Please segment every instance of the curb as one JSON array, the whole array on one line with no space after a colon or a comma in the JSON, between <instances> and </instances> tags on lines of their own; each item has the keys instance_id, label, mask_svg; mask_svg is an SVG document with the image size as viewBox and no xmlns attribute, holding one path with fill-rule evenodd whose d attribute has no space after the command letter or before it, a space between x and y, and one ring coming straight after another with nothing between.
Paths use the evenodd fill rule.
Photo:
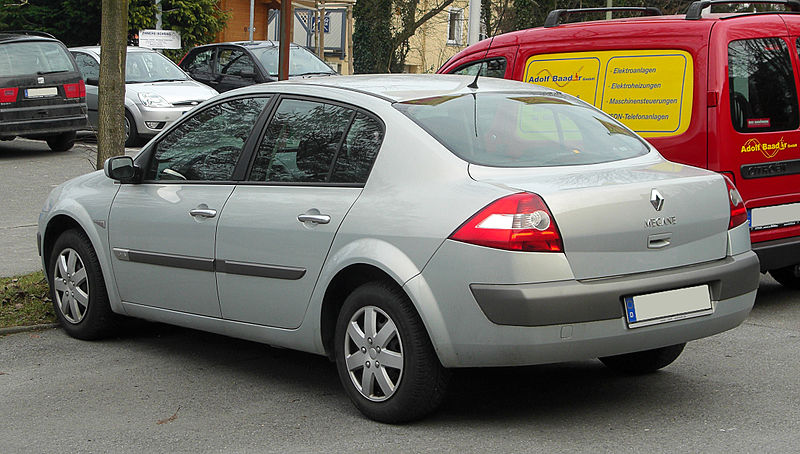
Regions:
<instances>
[{"instance_id":1,"label":"curb","mask_svg":"<svg viewBox=\"0 0 800 454\"><path fill-rule=\"evenodd\" d=\"M57 323L50 323L48 324L42 324L26 326L21 326L4 328L0 328L0 336L24 332L55 328L61 326Z\"/></svg>"}]
</instances>

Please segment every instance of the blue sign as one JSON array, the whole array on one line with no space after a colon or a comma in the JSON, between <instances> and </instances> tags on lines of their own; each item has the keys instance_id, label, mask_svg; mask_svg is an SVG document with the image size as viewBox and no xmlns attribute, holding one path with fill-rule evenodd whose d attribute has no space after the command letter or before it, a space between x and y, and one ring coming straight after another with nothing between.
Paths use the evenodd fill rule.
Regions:
<instances>
[{"instance_id":1,"label":"blue sign","mask_svg":"<svg viewBox=\"0 0 800 454\"><path fill-rule=\"evenodd\" d=\"M324 20L324 28L323 32L326 33L330 33L330 16L326 13ZM317 20L317 16L313 14L311 22L311 33L316 33L317 31L316 24Z\"/></svg>"}]
</instances>

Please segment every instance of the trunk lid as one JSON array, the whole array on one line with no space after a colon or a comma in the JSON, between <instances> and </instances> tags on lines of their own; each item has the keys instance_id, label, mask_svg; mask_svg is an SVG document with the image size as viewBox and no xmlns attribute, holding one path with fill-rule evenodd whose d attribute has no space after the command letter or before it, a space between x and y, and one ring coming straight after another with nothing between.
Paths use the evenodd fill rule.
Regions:
<instances>
[{"instance_id":1,"label":"trunk lid","mask_svg":"<svg viewBox=\"0 0 800 454\"><path fill-rule=\"evenodd\" d=\"M539 194L546 202L561 233L565 252L576 279L589 279L666 269L725 258L727 251L727 229L730 210L725 183L722 177L711 172L666 161L653 152L640 158L595 165L536 168L493 168L470 164L469 173L475 180L503 187L515 192L524 191Z\"/></svg>"}]
</instances>

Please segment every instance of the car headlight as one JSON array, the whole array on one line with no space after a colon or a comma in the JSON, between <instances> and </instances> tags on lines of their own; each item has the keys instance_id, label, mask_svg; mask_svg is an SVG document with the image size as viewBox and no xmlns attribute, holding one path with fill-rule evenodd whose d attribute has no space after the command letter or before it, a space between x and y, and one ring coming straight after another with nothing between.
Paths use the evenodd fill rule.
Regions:
<instances>
[{"instance_id":1,"label":"car headlight","mask_svg":"<svg viewBox=\"0 0 800 454\"><path fill-rule=\"evenodd\" d=\"M172 104L167 101L161 96L154 93L145 92L137 94L142 104L146 107L172 107Z\"/></svg>"}]
</instances>

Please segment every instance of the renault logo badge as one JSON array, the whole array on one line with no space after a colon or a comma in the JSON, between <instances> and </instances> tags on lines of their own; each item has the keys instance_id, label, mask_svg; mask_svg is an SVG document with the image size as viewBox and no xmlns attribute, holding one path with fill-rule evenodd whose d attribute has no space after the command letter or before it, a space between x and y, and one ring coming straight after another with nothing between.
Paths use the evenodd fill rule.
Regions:
<instances>
[{"instance_id":1,"label":"renault logo badge","mask_svg":"<svg viewBox=\"0 0 800 454\"><path fill-rule=\"evenodd\" d=\"M650 201L656 211L661 211L664 203L664 198L660 192L656 189L652 189L651 192Z\"/></svg>"}]
</instances>

